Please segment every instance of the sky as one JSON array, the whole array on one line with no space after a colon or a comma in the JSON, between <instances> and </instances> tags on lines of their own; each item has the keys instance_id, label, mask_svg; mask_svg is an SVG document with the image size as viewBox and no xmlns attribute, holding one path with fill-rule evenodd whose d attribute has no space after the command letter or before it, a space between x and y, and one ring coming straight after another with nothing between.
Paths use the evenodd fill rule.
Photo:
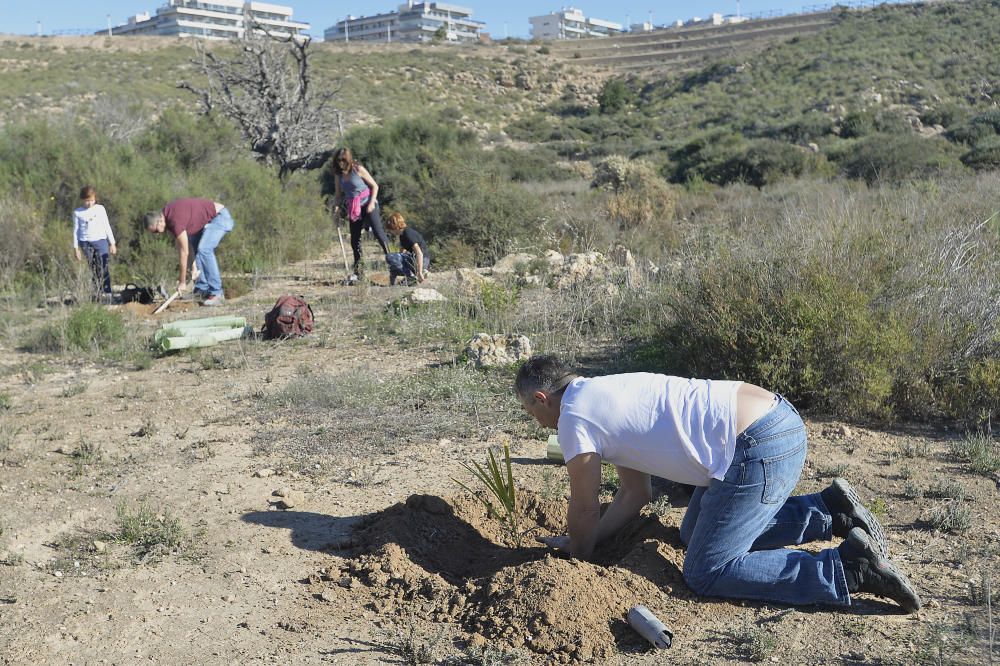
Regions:
<instances>
[{"instance_id":1,"label":"sky","mask_svg":"<svg viewBox=\"0 0 1000 666\"><path fill-rule=\"evenodd\" d=\"M656 25L716 13L737 14L737 0L702 0L684 2L672 0L621 0L612 3L589 0L572 2L562 0L452 0L452 3L473 9L472 18L486 23L484 30L496 38L530 38L529 16L551 13L569 6L578 8L587 16L626 24L651 20ZM109 14L113 25L124 23L128 17L146 11L154 14L157 7L167 4L166 0L0 0L0 34L37 35L40 26L42 35L61 34L107 28ZM293 19L311 23L310 35L322 40L323 31L348 14L356 16L371 15L395 10L401 0L270 0L275 4L290 6L294 9ZM803 11L803 3L785 0L740 0L739 13L743 15L758 13L795 13Z\"/></svg>"}]
</instances>

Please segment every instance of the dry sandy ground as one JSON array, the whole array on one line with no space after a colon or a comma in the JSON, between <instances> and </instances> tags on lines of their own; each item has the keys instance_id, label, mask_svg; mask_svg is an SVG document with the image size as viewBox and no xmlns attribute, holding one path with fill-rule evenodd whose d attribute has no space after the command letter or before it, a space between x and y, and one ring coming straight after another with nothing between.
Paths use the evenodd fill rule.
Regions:
<instances>
[{"instance_id":1,"label":"dry sandy ground","mask_svg":"<svg viewBox=\"0 0 1000 666\"><path fill-rule=\"evenodd\" d=\"M816 491L839 472L884 508L892 553L920 590L927 607L913 616L863 594L848 612L694 598L676 571L683 557L676 535L684 504L673 494L674 507L640 524L603 567L553 558L533 546L513 553L479 505L461 492L452 478L468 479L461 460L482 460L490 438L406 440L384 455L355 450L353 465L339 458L305 471L280 453L257 454L252 439L270 422L259 399L307 372L411 372L439 357L401 363L397 342L367 338L357 322L362 311L390 300L388 288L352 289L330 281L331 267L313 263L291 277L270 281L221 309L259 320L278 294L292 290L317 304L317 335L299 342L231 344L215 356L179 354L159 358L141 372L49 358L59 371L38 374L27 369L40 358L5 348L3 387L11 405L2 415L4 428L20 430L11 447L0 451L0 583L0 664L218 664L407 663L403 648L430 644L436 663L502 663L458 658L485 645L530 664L590 659L598 663L739 663L756 656L770 662L808 664L986 663L986 609L971 592L987 574L996 577L999 536L996 480L971 474L949 456L949 433L902 428L888 431L809 420L811 449L799 491ZM118 503L133 507L140 501L186 530L182 550L136 562L127 546L102 535L114 530ZM543 440L514 440L515 474L535 508L534 521L544 529L558 529L562 467L546 463ZM972 527L960 535L937 532L926 525L932 511L947 500L912 496L945 479L959 482L968 493ZM623 608L633 600L647 604L674 630L675 643L668 653L648 652L622 622ZM290 510L276 509L272 492L283 488L304 493ZM100 444L100 455L86 462L74 454L82 445ZM334 442L350 458L353 441ZM389 414L371 428L390 427ZM590 634L572 636L573 627L584 627Z\"/></svg>"}]
</instances>

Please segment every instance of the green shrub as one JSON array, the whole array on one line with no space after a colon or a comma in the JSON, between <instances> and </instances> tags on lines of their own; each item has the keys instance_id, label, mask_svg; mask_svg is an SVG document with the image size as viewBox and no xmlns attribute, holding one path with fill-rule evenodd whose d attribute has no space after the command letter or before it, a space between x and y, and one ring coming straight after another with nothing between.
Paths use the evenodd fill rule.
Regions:
<instances>
[{"instance_id":1,"label":"green shrub","mask_svg":"<svg viewBox=\"0 0 1000 666\"><path fill-rule=\"evenodd\" d=\"M18 435L23 430L23 426L15 426L3 419L0 419L0 452L5 452L9 450L16 441Z\"/></svg>"},{"instance_id":2,"label":"green shrub","mask_svg":"<svg viewBox=\"0 0 1000 666\"><path fill-rule=\"evenodd\" d=\"M512 137L523 141L537 142L546 141L553 129L553 125L545 115L541 113L536 113L525 115L515 119L508 125L507 130Z\"/></svg>"},{"instance_id":3,"label":"green shrub","mask_svg":"<svg viewBox=\"0 0 1000 666\"><path fill-rule=\"evenodd\" d=\"M344 143L350 147L356 160L363 164L379 184L379 200L385 206L395 205L395 199L400 195L403 202L423 182L433 177L436 164L449 156L475 147L475 137L472 133L458 129L455 124L430 117L419 116L414 118L394 121L381 127L363 128L350 132ZM324 194L334 193L334 184L329 170L324 169L321 175Z\"/></svg>"},{"instance_id":4,"label":"green shrub","mask_svg":"<svg viewBox=\"0 0 1000 666\"><path fill-rule=\"evenodd\" d=\"M924 110L920 115L920 119L923 124L929 126L936 125L940 125L946 128L950 128L960 122L967 118L969 113L967 108L954 102L947 102L937 106L937 107Z\"/></svg>"},{"instance_id":5,"label":"green shrub","mask_svg":"<svg viewBox=\"0 0 1000 666\"><path fill-rule=\"evenodd\" d=\"M43 228L36 210L20 198L11 196L0 198L0 237L11 240L16 238L16 242L6 242L0 256L0 283L4 289L15 286L19 275L28 272L33 265L37 270L42 260L42 252Z\"/></svg>"},{"instance_id":6,"label":"green shrub","mask_svg":"<svg viewBox=\"0 0 1000 666\"><path fill-rule=\"evenodd\" d=\"M642 159L631 160L620 156L611 156L596 165L591 187L606 189L610 194L606 208L609 217L625 229L647 228L652 224L662 225L673 220L678 194L657 173L652 164Z\"/></svg>"},{"instance_id":7,"label":"green shrub","mask_svg":"<svg viewBox=\"0 0 1000 666\"><path fill-rule=\"evenodd\" d=\"M972 527L973 517L971 508L962 500L951 500L938 504L932 508L929 519L929 524L933 529L952 534L960 534L966 532Z\"/></svg>"},{"instance_id":8,"label":"green shrub","mask_svg":"<svg viewBox=\"0 0 1000 666\"><path fill-rule=\"evenodd\" d=\"M552 149L544 147L535 147L530 150L516 150L499 146L493 152L495 157L509 172L509 177L516 182L539 182L565 180L571 178L573 174L557 164L557 156Z\"/></svg>"},{"instance_id":9,"label":"green shrub","mask_svg":"<svg viewBox=\"0 0 1000 666\"><path fill-rule=\"evenodd\" d=\"M75 309L63 320L46 326L27 346L29 350L41 352L98 351L121 345L125 336L125 324L120 314L96 305L86 304Z\"/></svg>"},{"instance_id":10,"label":"green shrub","mask_svg":"<svg viewBox=\"0 0 1000 666\"><path fill-rule=\"evenodd\" d=\"M192 169L196 167L211 167L227 163L239 152L236 147L241 140L235 127L213 116L194 115L176 106L165 109L155 123L138 141L139 149L156 155L157 159L173 161L183 169Z\"/></svg>"},{"instance_id":11,"label":"green shrub","mask_svg":"<svg viewBox=\"0 0 1000 666\"><path fill-rule=\"evenodd\" d=\"M433 179L412 197L415 216L427 230L429 238L455 238L475 248L477 265L491 264L509 252L515 241L534 242L544 229L543 222L547 210L543 199L538 195L515 186L503 170L496 162L485 156L481 160L468 156L464 159L440 164Z\"/></svg>"},{"instance_id":12,"label":"green shrub","mask_svg":"<svg viewBox=\"0 0 1000 666\"><path fill-rule=\"evenodd\" d=\"M216 251L224 271L242 271L247 272L305 258L328 247L332 238L332 221L317 190L314 173L298 173L289 175L282 184L271 169L251 161L241 160L203 171L202 181L216 193L213 198L225 204L232 214L235 226Z\"/></svg>"},{"instance_id":13,"label":"green shrub","mask_svg":"<svg viewBox=\"0 0 1000 666\"><path fill-rule=\"evenodd\" d=\"M882 182L889 183L915 178L923 178L946 172L953 172L962 168L956 148L938 137L924 138L914 134L875 134L850 145L844 152L834 158L847 177L862 179L869 183Z\"/></svg>"},{"instance_id":14,"label":"green shrub","mask_svg":"<svg viewBox=\"0 0 1000 666\"><path fill-rule=\"evenodd\" d=\"M967 122L949 130L945 135L947 139L953 142L972 146L996 136L996 133L990 125L983 123Z\"/></svg>"},{"instance_id":15,"label":"green shrub","mask_svg":"<svg viewBox=\"0 0 1000 666\"><path fill-rule=\"evenodd\" d=\"M615 78L611 78L605 82L598 96L599 107L602 114L610 114L619 112L631 104L634 98L634 94L625 81Z\"/></svg>"},{"instance_id":16,"label":"green shrub","mask_svg":"<svg viewBox=\"0 0 1000 666\"><path fill-rule=\"evenodd\" d=\"M762 662L771 658L778 645L777 637L764 627L758 626L747 620L735 636L736 642L740 647L744 657L753 662Z\"/></svg>"},{"instance_id":17,"label":"green shrub","mask_svg":"<svg viewBox=\"0 0 1000 666\"><path fill-rule=\"evenodd\" d=\"M951 447L953 457L968 464L973 472L987 476L991 476L1000 470L1000 446L990 434L980 432L968 433L962 440L954 442Z\"/></svg>"},{"instance_id":18,"label":"green shrub","mask_svg":"<svg viewBox=\"0 0 1000 666\"><path fill-rule=\"evenodd\" d=\"M449 238L432 246L433 266L436 271L444 268L452 268L475 265L476 259L476 248L460 239Z\"/></svg>"},{"instance_id":19,"label":"green shrub","mask_svg":"<svg viewBox=\"0 0 1000 666\"><path fill-rule=\"evenodd\" d=\"M949 129L946 135L949 140L977 147L980 143L988 142L1000 133L1000 112L994 110L976 116L967 121Z\"/></svg>"},{"instance_id":20,"label":"green shrub","mask_svg":"<svg viewBox=\"0 0 1000 666\"><path fill-rule=\"evenodd\" d=\"M857 138L870 135L875 132L875 118L873 113L869 112L852 112L846 116L841 123L840 134L841 138Z\"/></svg>"},{"instance_id":21,"label":"green shrub","mask_svg":"<svg viewBox=\"0 0 1000 666\"><path fill-rule=\"evenodd\" d=\"M664 312L636 329L632 366L683 375L733 378L759 383L787 394L800 404L849 415L894 418L952 417L974 424L985 423L1000 412L1000 363L995 356L1000 330L997 301L1000 243L995 230L980 224L994 209L995 174L968 179L875 189L845 182L788 183L760 192L732 187L698 195L713 219L734 220L735 233L710 228L677 262L679 267L665 273L661 290L650 292L637 312ZM745 234L740 220L753 220L755 233ZM696 208L684 210L687 218L703 214Z\"/></svg>"},{"instance_id":22,"label":"green shrub","mask_svg":"<svg viewBox=\"0 0 1000 666\"><path fill-rule=\"evenodd\" d=\"M782 180L824 170L826 163L825 157L801 147L770 139L761 139L753 142L738 154L705 170L704 175L706 180L720 185L741 181L759 188Z\"/></svg>"},{"instance_id":23,"label":"green shrub","mask_svg":"<svg viewBox=\"0 0 1000 666\"><path fill-rule=\"evenodd\" d=\"M887 416L898 362L913 349L907 322L895 320L876 309L870 292L851 275L833 275L817 264L791 258L766 264L727 255L722 262L728 270L705 267L694 279L679 282L671 304L675 319L644 351L644 360L663 371L686 376L737 378L779 388L802 406L838 411L846 416Z\"/></svg>"},{"instance_id":24,"label":"green shrub","mask_svg":"<svg viewBox=\"0 0 1000 666\"><path fill-rule=\"evenodd\" d=\"M809 111L801 116L796 120L785 124L777 133L777 137L794 143L801 144L813 141L833 133L833 120L826 114L816 111Z\"/></svg>"},{"instance_id":25,"label":"green shrub","mask_svg":"<svg viewBox=\"0 0 1000 666\"><path fill-rule=\"evenodd\" d=\"M721 130L706 133L696 137L670 153L671 161L664 174L673 182L682 183L698 178L717 184L708 174L720 173L722 165L734 156L741 154L745 149L748 141L742 136L729 131Z\"/></svg>"},{"instance_id":26,"label":"green shrub","mask_svg":"<svg viewBox=\"0 0 1000 666\"><path fill-rule=\"evenodd\" d=\"M991 135L977 142L973 148L961 156L961 161L968 167L978 170L993 169L1000 168L1000 136L995 135Z\"/></svg>"},{"instance_id":27,"label":"green shrub","mask_svg":"<svg viewBox=\"0 0 1000 666\"><path fill-rule=\"evenodd\" d=\"M183 543L185 532L178 519L172 516L169 511L158 512L142 501L134 509L124 502L120 502L116 508L117 518L117 530L112 534L116 540L130 546L134 557L142 559L164 555L179 549Z\"/></svg>"}]
</instances>

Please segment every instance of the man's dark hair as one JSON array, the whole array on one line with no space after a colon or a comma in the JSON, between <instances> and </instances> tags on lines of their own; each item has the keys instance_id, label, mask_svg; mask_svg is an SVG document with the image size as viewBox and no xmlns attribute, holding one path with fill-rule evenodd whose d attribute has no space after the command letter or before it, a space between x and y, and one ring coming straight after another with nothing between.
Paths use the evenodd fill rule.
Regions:
<instances>
[{"instance_id":1,"label":"man's dark hair","mask_svg":"<svg viewBox=\"0 0 1000 666\"><path fill-rule=\"evenodd\" d=\"M580 376L555 355L535 355L523 364L519 370L515 379L515 390L518 396L522 397L531 395L534 391L542 391L548 394L556 394L563 390L573 378Z\"/></svg>"}]
</instances>

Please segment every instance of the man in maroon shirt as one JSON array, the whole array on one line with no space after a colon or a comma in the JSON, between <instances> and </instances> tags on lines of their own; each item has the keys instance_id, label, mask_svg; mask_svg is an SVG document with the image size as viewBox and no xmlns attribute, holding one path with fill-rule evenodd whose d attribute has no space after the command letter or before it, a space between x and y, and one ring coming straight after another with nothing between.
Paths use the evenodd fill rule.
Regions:
<instances>
[{"instance_id":1,"label":"man in maroon shirt","mask_svg":"<svg viewBox=\"0 0 1000 666\"><path fill-rule=\"evenodd\" d=\"M146 230L152 233L161 233L168 231L174 236L179 260L178 291L184 292L188 269L193 259L196 268L194 289L195 295L203 297L202 305L213 306L220 304L224 299L220 272L214 251L225 235L233 229L234 222L227 208L221 204L208 199L188 198L174 200L166 205L162 211L148 213L145 217Z\"/></svg>"}]
</instances>

